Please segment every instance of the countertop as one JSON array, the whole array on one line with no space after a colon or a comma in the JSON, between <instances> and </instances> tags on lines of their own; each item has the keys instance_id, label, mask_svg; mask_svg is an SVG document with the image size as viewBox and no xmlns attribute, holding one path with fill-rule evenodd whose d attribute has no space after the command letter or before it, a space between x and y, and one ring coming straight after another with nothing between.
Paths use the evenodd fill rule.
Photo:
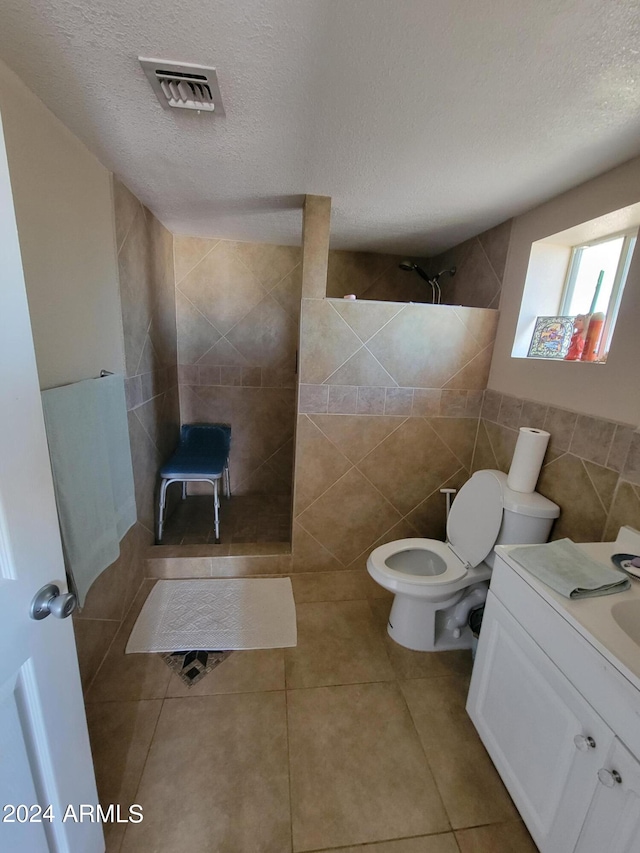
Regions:
<instances>
[{"instance_id":1,"label":"countertop","mask_svg":"<svg viewBox=\"0 0 640 853\"><path fill-rule=\"evenodd\" d=\"M498 546L495 551L511 568L557 612L569 623L623 675L631 682L636 689L640 691L640 647L618 626L611 613L611 608L619 602L638 600L638 617L640 621L640 580L631 579L631 588L627 591L586 599L568 599L537 579L510 557L509 551L516 546ZM623 526L615 542L574 543L592 558L612 568L611 555L618 553L640 554L640 532Z\"/></svg>"}]
</instances>

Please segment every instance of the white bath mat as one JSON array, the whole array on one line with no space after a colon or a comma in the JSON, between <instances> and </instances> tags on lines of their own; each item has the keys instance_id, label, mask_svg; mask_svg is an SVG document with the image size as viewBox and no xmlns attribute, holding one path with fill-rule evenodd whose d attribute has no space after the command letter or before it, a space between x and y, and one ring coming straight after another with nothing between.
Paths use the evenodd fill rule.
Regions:
<instances>
[{"instance_id":1,"label":"white bath mat","mask_svg":"<svg viewBox=\"0 0 640 853\"><path fill-rule=\"evenodd\" d=\"M296 614L290 578L244 579L161 580L153 588L143 607L131 633L126 649L126 653L169 652L183 650L206 649L234 650L291 647L297 643Z\"/></svg>"}]
</instances>

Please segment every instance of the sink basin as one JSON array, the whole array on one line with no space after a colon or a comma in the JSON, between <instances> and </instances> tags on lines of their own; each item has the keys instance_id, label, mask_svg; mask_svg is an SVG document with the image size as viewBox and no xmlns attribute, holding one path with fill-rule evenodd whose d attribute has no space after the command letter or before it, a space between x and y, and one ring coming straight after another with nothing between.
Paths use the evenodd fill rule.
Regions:
<instances>
[{"instance_id":1,"label":"sink basin","mask_svg":"<svg viewBox=\"0 0 640 853\"><path fill-rule=\"evenodd\" d=\"M611 614L614 620L633 642L640 647L640 601L639 599L615 603L611 609Z\"/></svg>"}]
</instances>

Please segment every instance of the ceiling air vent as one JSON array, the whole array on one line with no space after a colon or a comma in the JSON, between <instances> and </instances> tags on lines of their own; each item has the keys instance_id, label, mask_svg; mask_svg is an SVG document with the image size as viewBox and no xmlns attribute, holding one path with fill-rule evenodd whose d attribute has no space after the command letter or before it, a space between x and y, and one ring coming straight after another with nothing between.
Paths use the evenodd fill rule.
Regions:
<instances>
[{"instance_id":1,"label":"ceiling air vent","mask_svg":"<svg viewBox=\"0 0 640 853\"><path fill-rule=\"evenodd\" d=\"M175 63L161 60L138 57L141 65L160 102L165 109L178 108L212 112L219 115L225 115L217 80L215 68L203 67L188 63Z\"/></svg>"}]
</instances>

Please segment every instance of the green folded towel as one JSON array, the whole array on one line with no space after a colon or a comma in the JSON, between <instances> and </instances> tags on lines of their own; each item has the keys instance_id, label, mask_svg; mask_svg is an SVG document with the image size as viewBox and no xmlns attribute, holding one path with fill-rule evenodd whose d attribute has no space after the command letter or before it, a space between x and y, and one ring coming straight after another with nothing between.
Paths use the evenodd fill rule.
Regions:
<instances>
[{"instance_id":1,"label":"green folded towel","mask_svg":"<svg viewBox=\"0 0 640 853\"><path fill-rule=\"evenodd\" d=\"M567 598L577 599L611 594L627 590L630 586L629 578L621 572L600 563L588 556L569 539L562 539L548 544L524 546L510 549L508 553L516 562L540 580Z\"/></svg>"}]
</instances>

